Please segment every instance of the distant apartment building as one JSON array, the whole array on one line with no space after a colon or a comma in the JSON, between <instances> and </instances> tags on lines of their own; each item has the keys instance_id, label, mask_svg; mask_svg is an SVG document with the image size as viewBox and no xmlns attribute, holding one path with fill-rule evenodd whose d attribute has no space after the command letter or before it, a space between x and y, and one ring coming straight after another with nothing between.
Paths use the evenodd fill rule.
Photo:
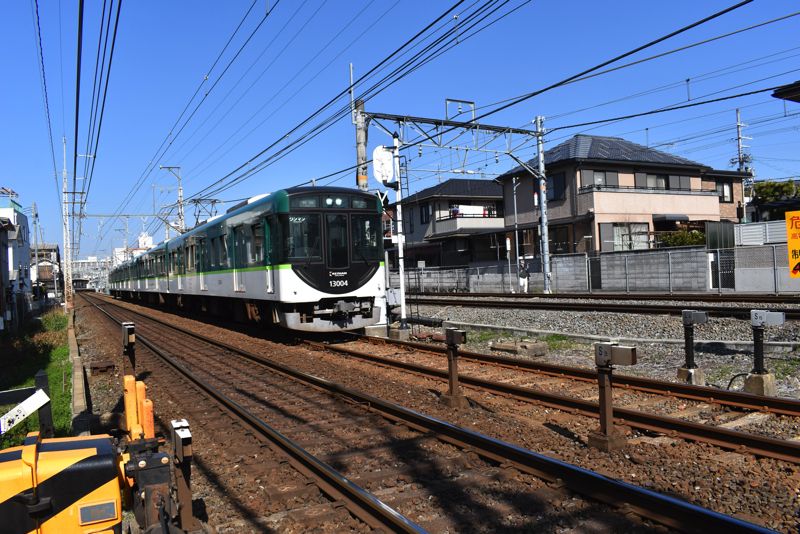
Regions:
<instances>
[{"instance_id":1,"label":"distant apartment building","mask_svg":"<svg viewBox=\"0 0 800 534\"><path fill-rule=\"evenodd\" d=\"M411 195L401 201L405 241L404 253L408 267L416 267L420 261L427 266L445 266L492 263L505 258L505 230L502 189L501 185L495 181L482 179L450 179ZM395 210L393 206L390 210L384 230L391 235L394 225L393 220Z\"/></svg>"},{"instance_id":2,"label":"distant apartment building","mask_svg":"<svg viewBox=\"0 0 800 534\"><path fill-rule=\"evenodd\" d=\"M0 191L0 253L3 257L2 272L0 280L2 321L0 321L0 328L16 330L32 310L32 286L30 274L30 234L27 217L17 200L18 196L14 191L3 187Z\"/></svg>"},{"instance_id":3,"label":"distant apartment building","mask_svg":"<svg viewBox=\"0 0 800 534\"><path fill-rule=\"evenodd\" d=\"M704 222L726 220L737 222L743 197L742 180L751 175L734 171L716 170L703 164L614 137L577 135L545 152L549 238L550 252L554 254L581 252L590 253L651 248L658 243L658 234L682 228L702 228ZM539 209L537 180L520 165L497 178L503 185L503 198L506 206L513 206L516 185L517 225L521 232L522 254L529 256L539 255ZM505 228L513 228L515 214L509 209L505 209ZM537 163L532 161L528 164L535 168Z\"/></svg>"}]
</instances>

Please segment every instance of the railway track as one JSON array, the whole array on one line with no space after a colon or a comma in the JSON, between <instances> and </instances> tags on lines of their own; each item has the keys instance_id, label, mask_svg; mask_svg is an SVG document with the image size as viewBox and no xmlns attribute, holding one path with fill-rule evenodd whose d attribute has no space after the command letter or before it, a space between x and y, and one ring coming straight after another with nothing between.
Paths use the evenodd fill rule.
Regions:
<instances>
[{"instance_id":1,"label":"railway track","mask_svg":"<svg viewBox=\"0 0 800 534\"><path fill-rule=\"evenodd\" d=\"M800 304L800 296L796 295L753 294L699 293L675 293L671 294L638 292L628 293L555 293L551 294L529 293L503 293L499 292L461 293L417 292L409 291L406 295L414 297L472 296L482 298L533 299L538 298L552 300L623 300L705 302L715 302L789 304Z\"/></svg>"},{"instance_id":2,"label":"railway track","mask_svg":"<svg viewBox=\"0 0 800 534\"><path fill-rule=\"evenodd\" d=\"M723 389L671 382L636 376L618 374L614 376L614 387L721 405L740 409L800 417L800 400L782 397L761 396ZM533 373L595 384L597 383L597 373L594 369L574 367L524 359L460 350L459 355L461 360ZM431 353L444 357L447 353L444 346L418 342L393 340L379 337L359 336L368 342L384 345L394 345Z\"/></svg>"},{"instance_id":3,"label":"railway track","mask_svg":"<svg viewBox=\"0 0 800 534\"><path fill-rule=\"evenodd\" d=\"M391 522L382 526L394 531L414 531L420 527L401 514L409 506L424 527L434 530L512 531L521 528L540 528L550 521L591 517L595 522L603 518L611 530L646 530L645 526L621 514L609 514L595 503L609 504L673 528L688 531L728 530L732 532L768 531L758 526L576 467L412 411L402 407L276 363L257 355L178 327L167 325L122 307L108 313L109 301L92 302L116 321L136 315L138 341L170 362L171 366L264 434L275 434L284 446L299 447L318 467L312 473L334 464L342 479L352 485L345 495L353 494L370 509L353 513L365 515L372 526L378 511L389 512ZM265 417L280 425L283 434L266 426ZM575 509L575 493L590 499ZM327 463L309 454L308 449L323 457ZM372 493L358 487L367 486Z\"/></svg>"},{"instance_id":4,"label":"railway track","mask_svg":"<svg viewBox=\"0 0 800 534\"><path fill-rule=\"evenodd\" d=\"M800 442L774 438L765 435L753 434L657 414L619 407L613 409L616 423L641 430L689 440L702 442L723 448L800 464ZM565 394L548 392L540 388L513 384L511 379L490 380L471 374L459 372L459 380L462 385L515 399L590 417L599 417L599 407L597 402ZM327 350L383 365L388 367L401 369L443 381L448 379L446 365L434 367L388 357L375 355L373 351L361 350L343 346L307 341L308 344L322 350ZM791 408L792 400L783 399L782 404L776 402L774 406L794 411L797 407ZM712 402L712 397L706 396L705 401ZM423 348L427 353L432 351L428 348Z\"/></svg>"},{"instance_id":5,"label":"railway track","mask_svg":"<svg viewBox=\"0 0 800 534\"><path fill-rule=\"evenodd\" d=\"M678 315L687 308L687 304L649 304L645 302L628 303L591 301L591 302L549 300L549 296L539 299L529 295L514 297L497 294L470 294L469 298L461 296L441 295L436 298L425 296L414 296L407 298L407 304L412 305L447 306L544 310L598 312L645 314ZM744 318L749 319L752 306L696 305L690 307L695 310L708 312L710 316ZM788 320L800 320L800 308L790 308L770 307L770 311L783 311Z\"/></svg>"}]
</instances>

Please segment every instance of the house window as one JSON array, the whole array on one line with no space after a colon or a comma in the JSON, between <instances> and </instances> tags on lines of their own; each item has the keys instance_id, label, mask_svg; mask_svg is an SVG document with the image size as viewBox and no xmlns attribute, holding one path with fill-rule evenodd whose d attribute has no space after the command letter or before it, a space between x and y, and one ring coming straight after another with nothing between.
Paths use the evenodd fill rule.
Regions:
<instances>
[{"instance_id":1,"label":"house window","mask_svg":"<svg viewBox=\"0 0 800 534\"><path fill-rule=\"evenodd\" d=\"M589 169L583 169L580 171L581 187L584 188L593 188L598 189L610 187L618 187L619 183L618 178L618 172L614 171L593 170ZM556 173L554 176L558 176Z\"/></svg>"},{"instance_id":2,"label":"house window","mask_svg":"<svg viewBox=\"0 0 800 534\"><path fill-rule=\"evenodd\" d=\"M425 203L420 205L420 224L428 224L430 221L430 217L431 211L430 203Z\"/></svg>"},{"instance_id":3,"label":"house window","mask_svg":"<svg viewBox=\"0 0 800 534\"><path fill-rule=\"evenodd\" d=\"M614 251L624 250L636 250L649 248L649 227L647 223L615 223L613 227Z\"/></svg>"},{"instance_id":4,"label":"house window","mask_svg":"<svg viewBox=\"0 0 800 534\"><path fill-rule=\"evenodd\" d=\"M716 190L719 197L720 202L725 203L732 203L733 201L732 180L717 180L716 185Z\"/></svg>"},{"instance_id":5,"label":"house window","mask_svg":"<svg viewBox=\"0 0 800 534\"><path fill-rule=\"evenodd\" d=\"M547 195L546 197L548 201L562 200L566 198L566 186L565 173L561 172L562 173L556 173L550 176L547 176Z\"/></svg>"},{"instance_id":6,"label":"house window","mask_svg":"<svg viewBox=\"0 0 800 534\"><path fill-rule=\"evenodd\" d=\"M673 190L691 191L691 178L688 176L682 176L670 175L668 179L668 189Z\"/></svg>"},{"instance_id":7,"label":"house window","mask_svg":"<svg viewBox=\"0 0 800 534\"><path fill-rule=\"evenodd\" d=\"M666 189L668 177L667 175L655 174L646 174L646 187L649 189Z\"/></svg>"}]
</instances>

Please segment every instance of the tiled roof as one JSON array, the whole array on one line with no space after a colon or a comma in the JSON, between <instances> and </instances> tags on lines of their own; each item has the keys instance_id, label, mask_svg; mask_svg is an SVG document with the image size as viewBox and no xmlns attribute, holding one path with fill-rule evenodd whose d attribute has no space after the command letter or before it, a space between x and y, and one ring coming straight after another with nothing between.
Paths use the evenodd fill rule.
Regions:
<instances>
[{"instance_id":1,"label":"tiled roof","mask_svg":"<svg viewBox=\"0 0 800 534\"><path fill-rule=\"evenodd\" d=\"M700 163L634 143L618 137L593 136L580 134L550 149L545 151L545 166L552 165L562 161L578 159L620 161L624 162L690 166L697 168L707 168L707 166ZM518 174L523 171L522 165L505 172L500 178ZM532 159L527 164L535 168L538 164L537 159Z\"/></svg>"},{"instance_id":2,"label":"tiled roof","mask_svg":"<svg viewBox=\"0 0 800 534\"><path fill-rule=\"evenodd\" d=\"M493 180L481 179L450 179L443 182L420 191L403 199L402 203L422 200L433 197L464 198L492 198L501 199L503 195L501 185Z\"/></svg>"}]
</instances>

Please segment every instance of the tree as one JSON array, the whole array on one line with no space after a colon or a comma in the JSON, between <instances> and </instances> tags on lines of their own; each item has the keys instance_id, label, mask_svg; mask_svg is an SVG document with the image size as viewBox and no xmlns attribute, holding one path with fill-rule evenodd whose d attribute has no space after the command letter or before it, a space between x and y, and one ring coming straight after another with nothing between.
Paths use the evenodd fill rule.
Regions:
<instances>
[{"instance_id":1,"label":"tree","mask_svg":"<svg viewBox=\"0 0 800 534\"><path fill-rule=\"evenodd\" d=\"M800 191L797 190L794 180L782 182L767 181L759 182L754 184L755 197L758 199L759 203L765 203L783 199L798 198Z\"/></svg>"}]
</instances>

